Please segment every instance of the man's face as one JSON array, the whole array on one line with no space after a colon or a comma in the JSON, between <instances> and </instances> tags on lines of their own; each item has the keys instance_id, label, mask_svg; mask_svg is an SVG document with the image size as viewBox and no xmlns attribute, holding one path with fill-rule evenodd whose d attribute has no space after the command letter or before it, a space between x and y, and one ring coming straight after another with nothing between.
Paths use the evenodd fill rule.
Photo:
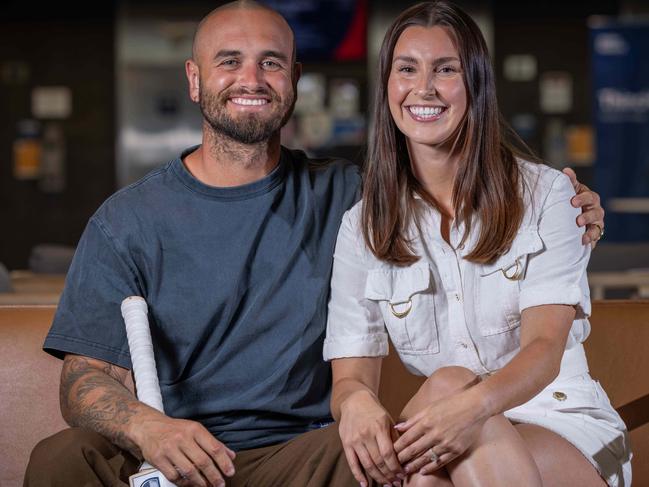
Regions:
<instances>
[{"instance_id":1,"label":"man's face","mask_svg":"<svg viewBox=\"0 0 649 487\"><path fill-rule=\"evenodd\" d=\"M219 12L204 25L198 40L199 44L196 55L199 68L198 100L203 116L214 130L244 144L253 144L267 140L283 126L291 115L294 106L297 77L293 63L293 42L292 35L285 22L277 15L261 9L233 9Z\"/></svg>"}]
</instances>

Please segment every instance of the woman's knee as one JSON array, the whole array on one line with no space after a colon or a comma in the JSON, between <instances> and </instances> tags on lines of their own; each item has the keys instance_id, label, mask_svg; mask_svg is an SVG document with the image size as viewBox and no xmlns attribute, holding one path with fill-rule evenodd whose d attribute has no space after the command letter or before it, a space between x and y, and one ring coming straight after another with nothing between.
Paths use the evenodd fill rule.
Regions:
<instances>
[{"instance_id":1,"label":"woman's knee","mask_svg":"<svg viewBox=\"0 0 649 487\"><path fill-rule=\"evenodd\" d=\"M433 402L468 388L477 383L479 379L473 372L466 368L457 366L449 366L438 369L424 382L415 395L406 405L399 416L399 420L404 420L415 414L424 407Z\"/></svg>"},{"instance_id":2,"label":"woman's knee","mask_svg":"<svg viewBox=\"0 0 649 487\"><path fill-rule=\"evenodd\" d=\"M470 370L464 367L458 366L446 366L438 369L430 375L423 386L430 394L439 398L446 396L465 390L479 382L478 376Z\"/></svg>"}]
</instances>

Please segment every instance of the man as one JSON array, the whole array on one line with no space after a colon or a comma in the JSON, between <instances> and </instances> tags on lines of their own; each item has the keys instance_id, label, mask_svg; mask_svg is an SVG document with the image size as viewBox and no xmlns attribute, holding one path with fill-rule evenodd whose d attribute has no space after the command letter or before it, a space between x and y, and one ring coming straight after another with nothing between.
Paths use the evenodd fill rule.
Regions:
<instances>
[{"instance_id":1,"label":"man","mask_svg":"<svg viewBox=\"0 0 649 487\"><path fill-rule=\"evenodd\" d=\"M233 2L210 13L198 26L191 60L186 63L190 98L199 104L204 118L202 144L108 199L90 220L79 245L53 325L45 343L44 350L64 359L61 381L61 405L64 418L74 427L41 442L32 454L24 485L122 485L144 457L169 479L180 486L246 485L257 486L355 485L329 412L330 371L321 358L333 249L342 214L356 201L359 177L354 167L341 161L311 161L303 153L280 148L279 130L292 113L300 67L295 61L294 36L282 16L253 2ZM142 295L147 301L166 416L139 402L126 386L131 364L120 309L120 301L130 295ZM581 216L592 220L603 216L593 194L586 192L578 204L594 204L596 209Z\"/></svg>"}]
</instances>

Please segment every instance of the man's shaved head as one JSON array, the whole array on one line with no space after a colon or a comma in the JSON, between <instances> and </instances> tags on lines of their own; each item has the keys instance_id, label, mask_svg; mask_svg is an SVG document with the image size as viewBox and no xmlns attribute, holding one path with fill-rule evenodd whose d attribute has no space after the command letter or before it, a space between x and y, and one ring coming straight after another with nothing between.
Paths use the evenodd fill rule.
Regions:
<instances>
[{"instance_id":1,"label":"man's shaved head","mask_svg":"<svg viewBox=\"0 0 649 487\"><path fill-rule=\"evenodd\" d=\"M296 46L294 33L289 25L281 14L267 6L253 0L236 0L218 7L213 10L204 17L199 23L194 34L192 49L192 59L198 63L200 56L200 52L203 42L202 38L207 27L214 22L218 22L219 14L227 11L238 10L257 10L266 12L275 17L286 27L292 38L293 56L292 62L296 62Z\"/></svg>"},{"instance_id":2,"label":"man's shaved head","mask_svg":"<svg viewBox=\"0 0 649 487\"><path fill-rule=\"evenodd\" d=\"M293 33L285 19L275 11L261 4L248 0L230 2L210 12L199 24L194 37L193 58L186 61L186 72L189 82L190 96L193 101L198 102L205 122L211 132L246 145L265 143L272 138L279 140L279 131L291 115L295 103L297 83L300 75L300 64L295 62L295 43Z\"/></svg>"}]
</instances>

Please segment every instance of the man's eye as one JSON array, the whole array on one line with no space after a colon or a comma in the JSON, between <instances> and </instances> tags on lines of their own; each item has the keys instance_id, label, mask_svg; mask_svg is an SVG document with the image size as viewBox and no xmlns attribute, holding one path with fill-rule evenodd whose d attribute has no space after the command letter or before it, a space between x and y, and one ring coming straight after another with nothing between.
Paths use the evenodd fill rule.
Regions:
<instances>
[{"instance_id":1,"label":"man's eye","mask_svg":"<svg viewBox=\"0 0 649 487\"><path fill-rule=\"evenodd\" d=\"M280 67L279 63L276 62L271 60L266 60L261 63L264 68L271 69L277 69Z\"/></svg>"},{"instance_id":2,"label":"man's eye","mask_svg":"<svg viewBox=\"0 0 649 487\"><path fill-rule=\"evenodd\" d=\"M238 61L235 59L227 59L223 61L222 62L221 64L225 66L234 66L238 65Z\"/></svg>"}]
</instances>

